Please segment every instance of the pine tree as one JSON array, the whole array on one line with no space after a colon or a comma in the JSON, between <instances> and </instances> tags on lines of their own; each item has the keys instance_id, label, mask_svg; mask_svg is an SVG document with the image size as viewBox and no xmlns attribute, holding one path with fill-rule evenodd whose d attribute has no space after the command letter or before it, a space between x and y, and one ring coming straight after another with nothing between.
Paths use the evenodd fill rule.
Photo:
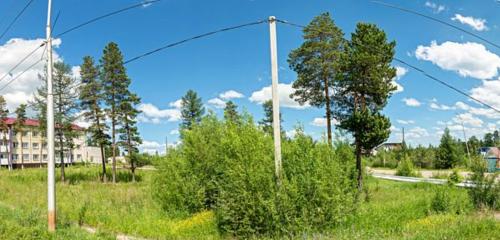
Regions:
<instances>
[{"instance_id":1,"label":"pine tree","mask_svg":"<svg viewBox=\"0 0 500 240\"><path fill-rule=\"evenodd\" d=\"M461 160L464 154L460 151L460 147L455 139L451 136L449 128L444 128L444 132L438 147L437 155L436 168L444 169L447 168L452 168L456 166Z\"/></svg>"},{"instance_id":2,"label":"pine tree","mask_svg":"<svg viewBox=\"0 0 500 240\"><path fill-rule=\"evenodd\" d=\"M493 135L492 133L486 133L484 136L483 141L484 147L493 147L495 144L494 140Z\"/></svg>"},{"instance_id":3,"label":"pine tree","mask_svg":"<svg viewBox=\"0 0 500 240\"><path fill-rule=\"evenodd\" d=\"M0 96L0 131L2 135L2 142L1 146L4 146L7 151L11 151L7 145L7 135L9 131L9 128L6 122L7 120L8 115L9 111L7 108L5 98L2 96ZM11 170L11 165L10 152L7 152L8 164L9 170Z\"/></svg>"},{"instance_id":4,"label":"pine tree","mask_svg":"<svg viewBox=\"0 0 500 240\"><path fill-rule=\"evenodd\" d=\"M59 155L61 170L61 181L65 181L65 168L64 155L70 155L73 144L73 139L77 137L78 133L73 128L73 123L75 120L75 114L78 109L77 103L78 97L77 84L77 80L73 78L70 66L62 62L55 62L53 69L54 109L55 139L57 148L55 154ZM34 99L30 104L38 113L38 117L42 126L38 128L42 130L46 129L45 122L46 107L47 87L47 80L46 73L43 75L38 75L44 84L38 88L35 94Z\"/></svg>"},{"instance_id":5,"label":"pine tree","mask_svg":"<svg viewBox=\"0 0 500 240\"><path fill-rule=\"evenodd\" d=\"M136 105L140 103L140 98L136 95L129 92L126 98L121 102L120 107L119 119L122 125L122 127L118 131L120 140L119 144L127 151L128 158L132 174L132 181L136 182L135 181L136 159L138 151L138 145L142 143L138 129L136 125L137 123L136 118L140 111L136 109Z\"/></svg>"},{"instance_id":6,"label":"pine tree","mask_svg":"<svg viewBox=\"0 0 500 240\"><path fill-rule=\"evenodd\" d=\"M111 123L111 136L112 158L112 179L113 183L116 183L116 167L117 145L116 136L117 138L117 130L120 126L119 117L119 110L121 102L123 101L127 92L130 81L126 73L123 61L123 56L116 43L110 42L105 48L100 63L102 68L100 72L101 83L102 83L104 92L105 100L107 107L106 111Z\"/></svg>"},{"instance_id":7,"label":"pine tree","mask_svg":"<svg viewBox=\"0 0 500 240\"><path fill-rule=\"evenodd\" d=\"M205 108L203 106L202 99L198 97L196 92L192 90L188 90L185 96L182 97L181 112L182 121L181 126L182 129L187 129L187 130L191 129L193 125L198 124L201 120L205 112Z\"/></svg>"},{"instance_id":8,"label":"pine tree","mask_svg":"<svg viewBox=\"0 0 500 240\"><path fill-rule=\"evenodd\" d=\"M262 104L264 112L264 117L260 122L259 120L259 124L262 128L264 132L272 136L273 136L273 118L274 120L273 113L273 105L272 100L267 100L269 101L266 101ZM281 124L283 121L283 117L282 119L281 114L280 112L280 129L282 129ZM282 134L283 136L283 131Z\"/></svg>"},{"instance_id":9,"label":"pine tree","mask_svg":"<svg viewBox=\"0 0 500 240\"><path fill-rule=\"evenodd\" d=\"M325 107L327 123L327 130L328 142L331 147L332 141L332 113L331 109L333 94L333 90L339 70L339 64L345 43L342 31L334 23L329 13L323 13L313 19L309 25L304 28L304 42L299 48L294 50L290 53L288 61L290 66L297 74L297 80L292 84L295 91L291 96L301 104L309 104L318 108Z\"/></svg>"},{"instance_id":10,"label":"pine tree","mask_svg":"<svg viewBox=\"0 0 500 240\"><path fill-rule=\"evenodd\" d=\"M14 126L15 132L20 134L20 138L21 156L21 168L24 169L24 161L23 142L23 131L25 127L25 123L27 119L26 114L26 104L21 104L17 107L15 111L16 115L16 119L14 123Z\"/></svg>"},{"instance_id":11,"label":"pine tree","mask_svg":"<svg viewBox=\"0 0 500 240\"><path fill-rule=\"evenodd\" d=\"M357 179L358 183L358 190L361 191L363 182L363 171L361 163L362 154L369 153L373 148L387 140L390 133L389 129L391 125L389 119L381 114L380 112L386 104L391 94L395 89L391 81L396 75L396 71L391 65L394 54L395 42L388 42L384 31L372 24L359 23L346 48L346 52L342 60L342 76L339 80L335 99L337 107L335 113L337 118L340 122L340 127L350 132L353 136L355 140L356 152L356 166L358 173Z\"/></svg>"},{"instance_id":12,"label":"pine tree","mask_svg":"<svg viewBox=\"0 0 500 240\"><path fill-rule=\"evenodd\" d=\"M236 124L239 123L241 118L237 110L237 106L234 102L230 101L229 101L225 103L227 104L226 105L224 109L224 119L228 122Z\"/></svg>"},{"instance_id":13,"label":"pine tree","mask_svg":"<svg viewBox=\"0 0 500 240\"><path fill-rule=\"evenodd\" d=\"M81 82L79 99L81 109L84 111L83 116L90 124L88 130L90 134L92 144L95 144L100 147L101 154L102 172L101 180L105 182L107 181L106 174L106 156L104 150L105 146L109 144L109 135L106 134L107 126L105 123L105 114L101 106L103 105L104 99L103 87L99 79L99 69L95 66L94 61L90 56L83 57L83 63L80 68Z\"/></svg>"}]
</instances>

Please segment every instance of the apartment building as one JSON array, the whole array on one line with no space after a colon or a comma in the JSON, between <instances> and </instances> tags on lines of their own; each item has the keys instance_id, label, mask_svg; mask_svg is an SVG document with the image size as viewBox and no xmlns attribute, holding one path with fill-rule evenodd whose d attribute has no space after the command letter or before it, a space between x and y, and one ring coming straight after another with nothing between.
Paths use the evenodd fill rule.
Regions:
<instances>
[{"instance_id":1,"label":"apartment building","mask_svg":"<svg viewBox=\"0 0 500 240\"><path fill-rule=\"evenodd\" d=\"M0 132L0 160L1 166L7 166L10 158L14 167L20 167L23 161L26 167L38 166L47 164L48 157L47 152L46 132L39 132L39 120L27 119L22 130L17 132L14 129L15 118L8 118L4 120L9 128L8 132ZM73 124L73 129L81 133L74 140L74 149L64 154L64 162L70 164L79 162L100 163L101 159L100 148L92 146L87 146L86 136L83 128ZM56 164L61 162L60 156L56 153ZM58 144L56 142L56 149Z\"/></svg>"}]
</instances>

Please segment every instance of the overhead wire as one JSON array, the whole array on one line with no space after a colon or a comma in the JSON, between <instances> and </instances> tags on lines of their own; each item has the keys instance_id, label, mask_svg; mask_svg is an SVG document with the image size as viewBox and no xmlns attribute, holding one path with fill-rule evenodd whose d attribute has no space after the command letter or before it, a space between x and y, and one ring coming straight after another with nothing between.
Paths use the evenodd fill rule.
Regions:
<instances>
[{"instance_id":1,"label":"overhead wire","mask_svg":"<svg viewBox=\"0 0 500 240\"><path fill-rule=\"evenodd\" d=\"M500 113L500 110L472 96L452 85L429 74L425 71L407 62L395 57L393 57L394 60L411 68L419 72L425 76L438 83L444 86L449 88L458 93L465 96L470 99L486 107L495 111L495 112ZM277 19L276 20L277 22L296 27L304 29L306 26L290 22L285 20Z\"/></svg>"},{"instance_id":2,"label":"overhead wire","mask_svg":"<svg viewBox=\"0 0 500 240\"><path fill-rule=\"evenodd\" d=\"M15 23L21 16L26 10L33 2L35 0L29 0L21 10L21 11L17 13L13 20L11 21L7 27L0 35L0 39L2 39L12 27Z\"/></svg>"},{"instance_id":3,"label":"overhead wire","mask_svg":"<svg viewBox=\"0 0 500 240\"><path fill-rule=\"evenodd\" d=\"M158 48L139 55L125 61L124 64L127 64L158 52L187 42L205 37L216 34L222 32L233 30L246 27L260 24L268 21L266 18L265 20L261 20L247 23L229 27L224 28L193 36L173 43L168 44Z\"/></svg>"}]
</instances>

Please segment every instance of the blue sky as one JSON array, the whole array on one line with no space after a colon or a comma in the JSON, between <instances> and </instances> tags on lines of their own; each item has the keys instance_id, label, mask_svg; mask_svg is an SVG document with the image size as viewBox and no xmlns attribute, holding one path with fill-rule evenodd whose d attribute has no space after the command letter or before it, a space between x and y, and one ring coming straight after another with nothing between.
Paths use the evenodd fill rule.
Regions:
<instances>
[{"instance_id":1,"label":"blue sky","mask_svg":"<svg viewBox=\"0 0 500 240\"><path fill-rule=\"evenodd\" d=\"M500 109L500 82L497 71L500 66L500 50L458 31L419 17L365 1L321 1L223 0L216 1L164 0L158 3L103 20L66 35L56 41L56 58L74 66L79 65L83 56L89 55L99 59L104 46L111 41L118 43L126 59L166 44L194 35L229 26L265 19L271 15L300 24L307 24L314 16L329 11L348 39L357 22L374 23L386 31L389 39L397 41L396 56L461 89ZM262 24L197 40L163 51L127 65L128 73L132 80L131 88L142 98L141 108L144 112L140 119L139 127L145 143L141 148L146 151L162 150L165 137L172 143L178 140L178 110L175 103L189 88L197 91L209 108L221 115L222 110L216 106L229 98L254 115L256 120L262 119L261 102L270 96L265 90L271 83L270 70L268 25ZM394 62L400 73L397 82L403 89L393 95L384 111L391 119L394 129L389 141L401 141L401 128L405 128L407 141L414 145L436 143L444 127L449 126L457 137L463 137L461 122L465 125L466 134L482 136L485 132L500 127L500 116L434 82L404 65ZM386 1L427 14L456 25L499 43L500 3L494 0L472 1L390 1ZM300 122L308 133L319 139L325 131L324 110L300 106L286 97L295 78L286 61L288 53L302 43L300 29L278 24L279 80L282 84L282 112L285 130L289 131ZM4 73L33 45L39 44L45 35L46 1L36 0L0 42L0 73ZM141 1L131 0L54 0L54 15L60 10L60 18L54 30L55 34L91 18ZM39 84L35 74L44 68L41 64L0 93L5 96L11 108L29 99L34 88ZM0 30L5 29L6 25L27 1L5 0L0 2ZM230 94L220 95L231 90Z\"/></svg>"}]
</instances>

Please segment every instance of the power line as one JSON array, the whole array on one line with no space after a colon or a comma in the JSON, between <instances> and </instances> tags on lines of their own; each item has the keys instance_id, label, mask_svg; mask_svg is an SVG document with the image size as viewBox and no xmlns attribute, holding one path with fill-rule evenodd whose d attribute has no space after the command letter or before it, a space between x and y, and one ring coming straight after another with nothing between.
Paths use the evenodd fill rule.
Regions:
<instances>
[{"instance_id":1,"label":"power line","mask_svg":"<svg viewBox=\"0 0 500 240\"><path fill-rule=\"evenodd\" d=\"M4 30L0 36L0 39L2 39L5 35L11 28L14 24L20 17L25 11L32 3L35 0L29 0L25 6L23 8L15 17L9 24L5 30Z\"/></svg>"},{"instance_id":2,"label":"power line","mask_svg":"<svg viewBox=\"0 0 500 240\"><path fill-rule=\"evenodd\" d=\"M87 25L102 19L133 9L144 5L145 4L150 4L161 1L162 0L153 0L149 1L146 1L117 10L110 13L105 14L89 20L70 28L55 36L55 38L61 37L61 36L76 30ZM0 82L6 78L7 76L12 75L12 72L36 52L41 48L45 46L47 41L43 41L41 45L34 49L24 57L10 69L0 78ZM56 24L59 18L59 12L54 22L54 26Z\"/></svg>"},{"instance_id":3,"label":"power line","mask_svg":"<svg viewBox=\"0 0 500 240\"><path fill-rule=\"evenodd\" d=\"M497 44L468 30L449 23L434 17L408 9L391 4L383 2L377 1L370 1L373 3L387 7L399 10L405 12L420 16L425 18L439 23L444 25L455 29L474 37L483 41L499 49L500 49L500 45Z\"/></svg>"},{"instance_id":4,"label":"power line","mask_svg":"<svg viewBox=\"0 0 500 240\"><path fill-rule=\"evenodd\" d=\"M32 64L16 76L13 78L3 86L1 88L0 86L0 91L1 91L7 87L13 82L19 78L21 76L43 60L43 57L41 58Z\"/></svg>"},{"instance_id":5,"label":"power line","mask_svg":"<svg viewBox=\"0 0 500 240\"><path fill-rule=\"evenodd\" d=\"M493 110L499 113L500 113L500 110L476 98L457 88L448 83L437 78L429 74L423 70L415 66L395 57L393 59L396 61L408 66L409 67L421 73L432 80L433 80L453 90L458 93L467 97L479 103L484 106ZM276 21L284 24L292 26L301 28L305 28L305 26L303 25L292 23L285 20L279 20L277 19Z\"/></svg>"},{"instance_id":6,"label":"power line","mask_svg":"<svg viewBox=\"0 0 500 240\"><path fill-rule=\"evenodd\" d=\"M153 0L149 1L145 1L138 4L136 4L117 10L97 17L84 22L68 29L56 35L55 38L61 37L61 36L78 29L92 23L103 19L117 14L143 6L148 4L152 4L156 2L163 1L161 0Z\"/></svg>"},{"instance_id":7,"label":"power line","mask_svg":"<svg viewBox=\"0 0 500 240\"><path fill-rule=\"evenodd\" d=\"M187 42L205 37L216 34L222 32L233 30L245 27L256 25L267 22L268 21L266 18L265 20L261 20L253 22L238 25L230 27L224 28L209 32L198 35L178 41L158 48L153 50L137 56L125 61L124 64L127 64L147 56L163 50L169 48L182 44Z\"/></svg>"}]
</instances>

